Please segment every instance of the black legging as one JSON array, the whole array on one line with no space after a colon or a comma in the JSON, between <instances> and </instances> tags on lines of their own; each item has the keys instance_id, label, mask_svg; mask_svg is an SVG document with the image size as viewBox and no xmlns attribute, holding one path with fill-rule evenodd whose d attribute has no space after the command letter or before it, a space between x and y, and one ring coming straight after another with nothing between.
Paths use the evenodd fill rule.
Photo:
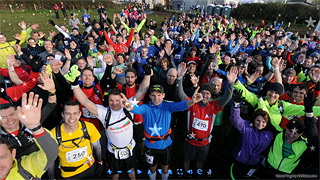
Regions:
<instances>
[{"instance_id":1,"label":"black legging","mask_svg":"<svg viewBox=\"0 0 320 180\"><path fill-rule=\"evenodd\" d=\"M56 10L55 12L56 16L56 19L59 19L59 11Z\"/></svg>"},{"instance_id":2,"label":"black legging","mask_svg":"<svg viewBox=\"0 0 320 180\"><path fill-rule=\"evenodd\" d=\"M64 18L68 18L66 11L67 10L62 10L64 17Z\"/></svg>"}]
</instances>

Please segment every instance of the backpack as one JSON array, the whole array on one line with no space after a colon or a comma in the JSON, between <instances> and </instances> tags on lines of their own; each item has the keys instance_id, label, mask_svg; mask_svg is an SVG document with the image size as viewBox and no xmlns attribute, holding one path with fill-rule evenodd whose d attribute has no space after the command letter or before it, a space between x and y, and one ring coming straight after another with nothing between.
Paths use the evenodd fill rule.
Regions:
<instances>
[{"instance_id":1,"label":"backpack","mask_svg":"<svg viewBox=\"0 0 320 180\"><path fill-rule=\"evenodd\" d=\"M75 146L79 147L74 141L79 139L83 139L84 138L90 140L90 136L89 135L84 121L80 120L79 120L81 124L82 128L81 129L83 132L83 136L81 137L79 137L72 139L64 141L62 141L61 132L61 127L62 123L58 124L56 127L56 138L59 144L63 146L62 143L72 141L72 142Z\"/></svg>"},{"instance_id":2,"label":"backpack","mask_svg":"<svg viewBox=\"0 0 320 180\"><path fill-rule=\"evenodd\" d=\"M17 158L18 172L24 179L29 180L39 180L42 178L36 178L29 172L22 167L21 162L21 158L19 158L18 160Z\"/></svg>"},{"instance_id":3,"label":"backpack","mask_svg":"<svg viewBox=\"0 0 320 180\"><path fill-rule=\"evenodd\" d=\"M111 111L109 106L108 109L108 111L105 117L106 126L105 129L108 129L108 127L115 124L120 122L124 120L128 117L133 124L134 127L134 124L133 119L131 115L127 109L123 108L123 110L126 116L123 118L111 124L109 124L111 115Z\"/></svg>"}]
</instances>

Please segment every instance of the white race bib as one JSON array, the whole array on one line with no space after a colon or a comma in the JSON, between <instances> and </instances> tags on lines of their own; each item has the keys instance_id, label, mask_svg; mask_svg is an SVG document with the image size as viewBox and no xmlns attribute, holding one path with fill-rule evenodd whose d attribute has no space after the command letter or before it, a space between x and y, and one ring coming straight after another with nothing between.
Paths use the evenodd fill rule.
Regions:
<instances>
[{"instance_id":1,"label":"white race bib","mask_svg":"<svg viewBox=\"0 0 320 180\"><path fill-rule=\"evenodd\" d=\"M180 60L181 55L179 54L175 54L174 57L174 59Z\"/></svg>"},{"instance_id":2,"label":"white race bib","mask_svg":"<svg viewBox=\"0 0 320 180\"><path fill-rule=\"evenodd\" d=\"M123 148L125 149L116 149L114 153L115 154L115 158L118 159L123 160L121 159L126 159L130 157L130 152L128 148Z\"/></svg>"},{"instance_id":3,"label":"white race bib","mask_svg":"<svg viewBox=\"0 0 320 180\"><path fill-rule=\"evenodd\" d=\"M197 118L195 118L193 119L193 123L192 127L195 129L203 131L207 131L208 129L208 127L209 121L202 120Z\"/></svg>"},{"instance_id":4,"label":"white race bib","mask_svg":"<svg viewBox=\"0 0 320 180\"><path fill-rule=\"evenodd\" d=\"M66 158L67 162L71 163L79 161L86 157L87 157L87 146L80 148L67 152L66 153Z\"/></svg>"},{"instance_id":5,"label":"white race bib","mask_svg":"<svg viewBox=\"0 0 320 180\"><path fill-rule=\"evenodd\" d=\"M96 118L96 115L95 115L90 112L85 108L82 108L82 111L85 118Z\"/></svg>"}]
</instances>

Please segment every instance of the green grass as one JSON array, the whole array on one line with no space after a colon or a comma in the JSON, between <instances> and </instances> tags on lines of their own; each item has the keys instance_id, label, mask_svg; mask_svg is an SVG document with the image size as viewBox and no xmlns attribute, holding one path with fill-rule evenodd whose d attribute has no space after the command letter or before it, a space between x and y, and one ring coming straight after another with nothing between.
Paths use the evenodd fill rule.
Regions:
<instances>
[{"instance_id":1,"label":"green grass","mask_svg":"<svg viewBox=\"0 0 320 180\"><path fill-rule=\"evenodd\" d=\"M68 19L63 21L63 15L61 11L59 14L61 19L55 19L55 14L53 10L40 10L36 11L32 10L27 10L23 11L14 11L14 13L7 11L0 11L0 31L5 33L8 41L15 40L12 36L16 33L20 33L21 29L18 24L22 21L25 21L27 24L27 28L33 24L39 24L38 31L42 31L46 34L46 38L49 34L49 31L53 30L57 32L57 30L51 25L47 23L48 19L52 19L58 25L65 24L70 32L71 30L68 24ZM163 19L164 16L169 16L172 14L168 12L156 12L147 16L148 20L156 20L159 26ZM81 21L81 16L83 13L83 9L73 11L67 10L68 15L70 18L71 11L75 13L77 18ZM86 10L91 17L91 20L95 19L98 20L97 16L98 16L96 9ZM112 19L113 14L120 12L121 9L107 9L107 14L110 19ZM85 30L85 26L81 24L80 28L80 32L83 32ZM157 36L160 32L160 28L157 28L155 32ZM147 28L143 27L142 32L146 32Z\"/></svg>"}]
</instances>

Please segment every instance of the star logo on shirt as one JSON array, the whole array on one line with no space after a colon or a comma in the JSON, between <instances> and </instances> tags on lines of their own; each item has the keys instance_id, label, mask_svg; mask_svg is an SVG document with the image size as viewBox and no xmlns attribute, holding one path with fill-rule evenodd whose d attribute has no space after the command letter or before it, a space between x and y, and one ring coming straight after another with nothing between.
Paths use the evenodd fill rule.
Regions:
<instances>
[{"instance_id":1,"label":"star logo on shirt","mask_svg":"<svg viewBox=\"0 0 320 180\"><path fill-rule=\"evenodd\" d=\"M205 54L206 53L206 49L207 48L203 47L200 49L201 53L201 54Z\"/></svg>"},{"instance_id":2,"label":"star logo on shirt","mask_svg":"<svg viewBox=\"0 0 320 180\"><path fill-rule=\"evenodd\" d=\"M192 131L191 135L194 139L195 138L196 134L193 132Z\"/></svg>"},{"instance_id":3,"label":"star logo on shirt","mask_svg":"<svg viewBox=\"0 0 320 180\"><path fill-rule=\"evenodd\" d=\"M4 92L4 88L1 88L1 92Z\"/></svg>"},{"instance_id":4,"label":"star logo on shirt","mask_svg":"<svg viewBox=\"0 0 320 180\"><path fill-rule=\"evenodd\" d=\"M14 99L16 102L18 98L16 97L14 97Z\"/></svg>"},{"instance_id":5,"label":"star logo on shirt","mask_svg":"<svg viewBox=\"0 0 320 180\"><path fill-rule=\"evenodd\" d=\"M28 84L25 82L24 81L23 86L26 86Z\"/></svg>"},{"instance_id":6,"label":"star logo on shirt","mask_svg":"<svg viewBox=\"0 0 320 180\"><path fill-rule=\"evenodd\" d=\"M205 118L210 118L210 115L208 114L206 114Z\"/></svg>"},{"instance_id":7,"label":"star logo on shirt","mask_svg":"<svg viewBox=\"0 0 320 180\"><path fill-rule=\"evenodd\" d=\"M193 116L196 116L196 113L194 111Z\"/></svg>"},{"instance_id":8,"label":"star logo on shirt","mask_svg":"<svg viewBox=\"0 0 320 180\"><path fill-rule=\"evenodd\" d=\"M151 136L158 135L156 136L160 136L159 131L163 128L161 127L158 128L156 122L153 127L149 127L149 131L150 129L152 131Z\"/></svg>"},{"instance_id":9,"label":"star logo on shirt","mask_svg":"<svg viewBox=\"0 0 320 180\"><path fill-rule=\"evenodd\" d=\"M35 77L34 79L33 77L32 81L36 81Z\"/></svg>"},{"instance_id":10,"label":"star logo on shirt","mask_svg":"<svg viewBox=\"0 0 320 180\"><path fill-rule=\"evenodd\" d=\"M292 130L293 133L297 133L298 130L295 126Z\"/></svg>"},{"instance_id":11,"label":"star logo on shirt","mask_svg":"<svg viewBox=\"0 0 320 180\"><path fill-rule=\"evenodd\" d=\"M250 127L253 127L253 123L250 123Z\"/></svg>"},{"instance_id":12,"label":"star logo on shirt","mask_svg":"<svg viewBox=\"0 0 320 180\"><path fill-rule=\"evenodd\" d=\"M28 142L29 144L29 142L33 143L34 141L32 136L27 136Z\"/></svg>"},{"instance_id":13,"label":"star logo on shirt","mask_svg":"<svg viewBox=\"0 0 320 180\"><path fill-rule=\"evenodd\" d=\"M310 147L311 151L315 151L315 147L313 145Z\"/></svg>"}]
</instances>

